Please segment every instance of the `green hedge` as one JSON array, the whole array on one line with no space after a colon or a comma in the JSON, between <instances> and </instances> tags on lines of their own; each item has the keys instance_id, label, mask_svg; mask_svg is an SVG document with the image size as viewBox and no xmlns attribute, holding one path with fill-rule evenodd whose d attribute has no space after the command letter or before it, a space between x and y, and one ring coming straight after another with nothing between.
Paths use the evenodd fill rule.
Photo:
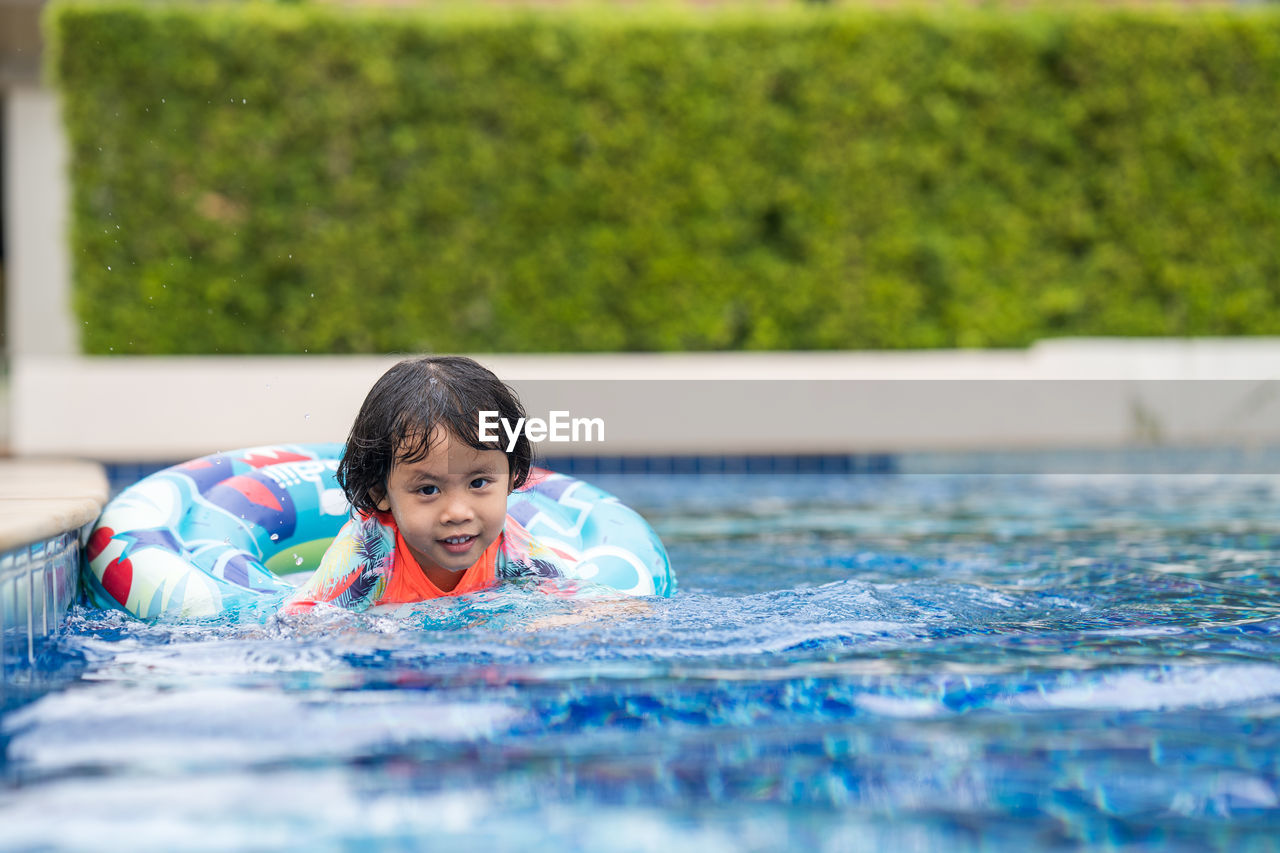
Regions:
<instances>
[{"instance_id":1,"label":"green hedge","mask_svg":"<svg viewBox=\"0 0 1280 853\"><path fill-rule=\"evenodd\" d=\"M163 5L62 3L51 8L52 70L61 87L73 154L75 299L89 353L671 350L1011 346L1054 335L1280 334L1280 16L1272 11L885 11L798 8L768 11L380 10L287 5Z\"/></svg>"}]
</instances>

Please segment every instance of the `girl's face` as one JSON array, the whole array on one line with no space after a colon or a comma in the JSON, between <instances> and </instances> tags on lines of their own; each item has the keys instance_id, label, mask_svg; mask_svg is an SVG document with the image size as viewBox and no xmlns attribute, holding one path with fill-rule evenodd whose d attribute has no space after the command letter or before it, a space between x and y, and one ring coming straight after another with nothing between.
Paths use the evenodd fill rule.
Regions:
<instances>
[{"instance_id":1,"label":"girl's face","mask_svg":"<svg viewBox=\"0 0 1280 853\"><path fill-rule=\"evenodd\" d=\"M505 521L510 479L507 458L500 450L475 450L449 433L437 430L431 437L430 451L424 459L412 464L394 463L386 483L386 494L377 505L380 510L391 513L405 542L425 574L442 591L452 591L464 573L502 532Z\"/></svg>"}]
</instances>

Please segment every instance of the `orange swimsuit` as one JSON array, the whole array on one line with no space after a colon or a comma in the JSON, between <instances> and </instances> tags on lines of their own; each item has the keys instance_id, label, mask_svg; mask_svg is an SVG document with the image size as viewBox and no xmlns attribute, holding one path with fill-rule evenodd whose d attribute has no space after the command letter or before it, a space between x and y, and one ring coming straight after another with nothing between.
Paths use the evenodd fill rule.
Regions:
<instances>
[{"instance_id":1,"label":"orange swimsuit","mask_svg":"<svg viewBox=\"0 0 1280 853\"><path fill-rule=\"evenodd\" d=\"M454 589L448 592L441 591L423 572L393 520L389 516L382 522L395 530L396 546L393 570L384 593L374 605L410 603L443 597L462 595L492 586L496 583L496 561L504 537L500 534L465 572Z\"/></svg>"}]
</instances>

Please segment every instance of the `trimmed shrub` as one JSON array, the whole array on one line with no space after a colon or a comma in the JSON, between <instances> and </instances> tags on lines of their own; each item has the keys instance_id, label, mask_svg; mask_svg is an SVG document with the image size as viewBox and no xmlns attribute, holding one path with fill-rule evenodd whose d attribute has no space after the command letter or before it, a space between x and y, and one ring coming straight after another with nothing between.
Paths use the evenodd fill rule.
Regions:
<instances>
[{"instance_id":1,"label":"trimmed shrub","mask_svg":"<svg viewBox=\"0 0 1280 853\"><path fill-rule=\"evenodd\" d=\"M74 281L85 350L94 353L713 350L1015 346L1058 335L1219 335L1280 333L1280 16L1273 11L882 11L827 9L687 11L343 9L302 5L150 5L61 3L50 9L51 68L60 86L72 152Z\"/></svg>"}]
</instances>

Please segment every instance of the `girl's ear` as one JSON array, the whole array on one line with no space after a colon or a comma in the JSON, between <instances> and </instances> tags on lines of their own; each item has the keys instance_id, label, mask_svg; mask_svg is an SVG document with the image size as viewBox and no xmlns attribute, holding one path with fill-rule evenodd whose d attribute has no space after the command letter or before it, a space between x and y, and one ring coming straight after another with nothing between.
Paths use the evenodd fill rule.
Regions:
<instances>
[{"instance_id":1,"label":"girl's ear","mask_svg":"<svg viewBox=\"0 0 1280 853\"><path fill-rule=\"evenodd\" d=\"M386 496L385 490L381 489L371 489L370 496L374 501L374 505L380 512L390 512L390 506Z\"/></svg>"}]
</instances>

